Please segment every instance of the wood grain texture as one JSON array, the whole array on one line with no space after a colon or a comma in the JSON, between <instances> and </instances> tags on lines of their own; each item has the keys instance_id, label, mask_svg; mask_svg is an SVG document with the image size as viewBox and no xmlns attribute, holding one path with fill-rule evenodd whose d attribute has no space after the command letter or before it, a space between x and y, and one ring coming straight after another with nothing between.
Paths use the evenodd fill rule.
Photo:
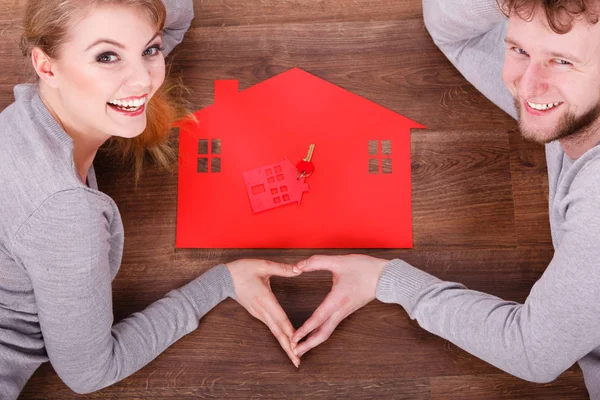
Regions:
<instances>
[{"instance_id":1,"label":"wood grain texture","mask_svg":"<svg viewBox=\"0 0 600 400\"><path fill-rule=\"evenodd\" d=\"M191 101L200 108L213 103L213 79L238 79L242 90L295 66L302 68L320 77L435 129L450 127L457 129L477 127L496 130L498 126L515 127L515 122L470 86L440 53L426 31L421 18L397 21L376 21L324 22L307 25L295 23L223 27L192 27L185 41L173 54L179 72L183 74L187 83L194 87ZM339 68L346 64L349 68Z\"/></svg>"},{"instance_id":2,"label":"wood grain texture","mask_svg":"<svg viewBox=\"0 0 600 400\"><path fill-rule=\"evenodd\" d=\"M459 281L471 288L522 303L552 257L547 210L547 180L543 147L522 141L515 122L476 91L447 61L427 34L422 19L421 0L195 0L195 19L183 44L172 54L172 74L180 74L191 91L190 100L194 110L213 103L213 79L239 79L241 90L296 66L426 125L430 129L413 131L411 142L415 249L359 250L355 252L386 258L401 258L445 280ZM420 328L401 307L374 301L342 322L327 342L305 355L299 371L294 368L266 327L251 317L235 301L227 300L207 314L196 331L181 339L143 369L115 385L89 395L75 395L61 382L49 364L41 366L27 385L20 399L184 399L188 398L447 399L583 399L587 397L580 370L575 366L552 383L541 385L524 382L501 371ZM114 198L120 209L126 233L123 267L112 285L116 321L142 309L217 264L249 256L294 263L315 253L309 249L175 249L177 173L147 168L137 188L125 169L102 153L95 162L100 188ZM19 52L20 17L26 0L0 0L0 54L4 62L0 82L0 110L12 103L12 86L27 79L27 62ZM295 326L299 327L326 296L332 282L329 273L314 273L291 280L273 279L273 290ZM318 250L326 254L346 254L347 250Z\"/></svg>"},{"instance_id":3,"label":"wood grain texture","mask_svg":"<svg viewBox=\"0 0 600 400\"><path fill-rule=\"evenodd\" d=\"M409 0L400 0L393 2L382 0L365 0L361 1L351 0L332 1L322 0L262 0L249 2L241 0L209 0L195 2L195 21L194 26L219 26L262 25L268 24L279 25L290 23L305 23L347 21L379 21L417 19L421 17L422 9L419 1Z\"/></svg>"},{"instance_id":4,"label":"wood grain texture","mask_svg":"<svg viewBox=\"0 0 600 400\"><path fill-rule=\"evenodd\" d=\"M549 229L548 200L548 183L545 158L545 154L540 151L539 145L524 140L517 130L511 130L509 134L511 161L511 176L515 206L515 217L517 238L519 245L532 246L542 245L552 246L551 237L547 233Z\"/></svg>"},{"instance_id":5,"label":"wood grain texture","mask_svg":"<svg viewBox=\"0 0 600 400\"><path fill-rule=\"evenodd\" d=\"M466 376L461 378L453 377L441 377L432 379L432 400L438 400L482 399L489 400L528 399L532 400L579 399L587 398L587 392L581 387L579 373L575 371L568 371L551 384L534 384L517 381L506 375Z\"/></svg>"}]
</instances>

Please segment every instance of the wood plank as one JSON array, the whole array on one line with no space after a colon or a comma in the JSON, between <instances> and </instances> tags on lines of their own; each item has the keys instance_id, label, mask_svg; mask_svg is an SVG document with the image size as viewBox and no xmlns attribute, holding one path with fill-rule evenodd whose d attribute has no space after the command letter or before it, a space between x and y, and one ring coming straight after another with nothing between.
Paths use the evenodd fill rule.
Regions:
<instances>
[{"instance_id":1,"label":"wood plank","mask_svg":"<svg viewBox=\"0 0 600 400\"><path fill-rule=\"evenodd\" d=\"M174 399L203 398L254 399L314 398L320 399L345 398L349 399L366 399L389 398L408 400L430 400L429 380L425 378L382 378L376 375L365 376L359 382L346 375L347 369L338 369L335 374L328 373L336 366L330 365L314 369L296 370L291 363L283 365L269 361L270 365L264 367L258 362L231 362L226 369L223 362L205 362L194 355L179 353L187 362L150 367L138 372L128 379L93 394L76 396L58 380L54 378L50 367L44 373L50 377L46 382L35 376L22 394L21 398L29 398L54 400L69 399ZM361 370L360 364L353 364L346 367ZM231 373L232 368L237 374Z\"/></svg>"},{"instance_id":2,"label":"wood plank","mask_svg":"<svg viewBox=\"0 0 600 400\"><path fill-rule=\"evenodd\" d=\"M333 22L364 20L373 21L402 20L421 17L422 7L419 1L409 0L400 0L392 2L385 0L365 0L361 1L349 0L286 0L256 1L249 5L248 1L238 0L206 0L195 2L195 20L191 27L204 26L224 26L253 25L297 23Z\"/></svg>"},{"instance_id":3,"label":"wood plank","mask_svg":"<svg viewBox=\"0 0 600 400\"><path fill-rule=\"evenodd\" d=\"M455 400L474 399L497 400L520 399L543 400L553 400L557 399L572 400L589 399L589 395L581 383L581 375L575 371L570 371L563 374L552 383L544 384L537 384L523 381L505 374L497 375L450 377L431 378L432 392L432 400Z\"/></svg>"},{"instance_id":4,"label":"wood plank","mask_svg":"<svg viewBox=\"0 0 600 400\"><path fill-rule=\"evenodd\" d=\"M183 74L185 83L194 90L190 99L197 109L213 103L213 79L238 79L242 90L295 66L302 68L322 78L426 125L432 129L491 129L515 127L515 122L466 82L437 48L425 30L423 22L421 18L400 21L336 22L311 24L309 29L305 24L259 25L224 27L198 27L189 31L183 44L172 55L178 67L174 70Z\"/></svg>"},{"instance_id":5,"label":"wood plank","mask_svg":"<svg viewBox=\"0 0 600 400\"><path fill-rule=\"evenodd\" d=\"M414 245L419 248L460 246L479 247L516 247L515 225L510 170L510 156L508 138L503 132L480 130L476 132L462 131L422 131L413 131L411 139L411 151L413 194L413 219Z\"/></svg>"},{"instance_id":6,"label":"wood plank","mask_svg":"<svg viewBox=\"0 0 600 400\"><path fill-rule=\"evenodd\" d=\"M538 144L526 141L521 136L518 130L511 130L509 134L511 161L511 176L517 238L520 246L552 246L548 208L548 178L544 147Z\"/></svg>"}]
</instances>

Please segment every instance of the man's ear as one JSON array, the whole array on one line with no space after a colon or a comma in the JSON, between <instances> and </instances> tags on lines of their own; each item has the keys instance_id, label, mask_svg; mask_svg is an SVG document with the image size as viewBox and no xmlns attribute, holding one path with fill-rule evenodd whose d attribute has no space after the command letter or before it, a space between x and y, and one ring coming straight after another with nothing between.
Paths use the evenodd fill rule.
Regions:
<instances>
[{"instance_id":1,"label":"man's ear","mask_svg":"<svg viewBox=\"0 0 600 400\"><path fill-rule=\"evenodd\" d=\"M54 74L55 66L54 61L45 53L38 47L35 47L32 51L31 57L33 66L39 78L51 87L56 87L57 83L55 73Z\"/></svg>"}]
</instances>

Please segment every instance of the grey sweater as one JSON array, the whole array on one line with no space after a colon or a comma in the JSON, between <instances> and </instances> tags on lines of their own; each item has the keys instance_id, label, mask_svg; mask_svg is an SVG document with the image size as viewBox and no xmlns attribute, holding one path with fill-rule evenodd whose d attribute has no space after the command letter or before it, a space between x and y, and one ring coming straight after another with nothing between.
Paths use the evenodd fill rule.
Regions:
<instances>
[{"instance_id":1,"label":"grey sweater","mask_svg":"<svg viewBox=\"0 0 600 400\"><path fill-rule=\"evenodd\" d=\"M546 146L549 181L549 208L552 238L555 251L554 257L541 278L536 282L524 304L520 304L468 289L461 284L443 281L399 260L394 260L386 266L377 286L377 299L399 304L425 329L450 341L474 355L517 377L536 382L550 382L577 361L583 372L586 385L592 399L600 399L600 146L595 147L576 160L570 160L557 141ZM511 96L500 78L505 46L503 40L508 22L496 5L496 0L423 0L423 8L426 26L437 45L462 74L485 95L512 116L516 117Z\"/></svg>"},{"instance_id":2,"label":"grey sweater","mask_svg":"<svg viewBox=\"0 0 600 400\"><path fill-rule=\"evenodd\" d=\"M52 117L41 101L35 86L23 85L15 87L16 101L0 114L0 207L0 385L0 399L16 399L26 382L41 363L49 360L63 381L73 390L80 393L91 392L112 384L128 376L148 363L174 342L197 327L202 316L226 297L234 297L233 283L226 267L219 265L178 290L174 290L144 310L114 324L113 318L111 282L120 267L124 238L123 228L118 209L112 199L98 190L93 169L89 171L88 187L80 183L73 161L73 142ZM168 52L181 41L193 17L192 0L167 0L168 20L164 43Z\"/></svg>"}]
</instances>

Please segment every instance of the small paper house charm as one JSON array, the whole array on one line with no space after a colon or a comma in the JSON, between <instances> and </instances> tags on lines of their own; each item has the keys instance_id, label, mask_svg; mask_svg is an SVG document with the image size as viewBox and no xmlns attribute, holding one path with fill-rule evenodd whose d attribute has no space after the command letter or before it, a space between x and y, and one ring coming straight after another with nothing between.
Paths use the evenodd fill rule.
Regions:
<instances>
[{"instance_id":1,"label":"small paper house charm","mask_svg":"<svg viewBox=\"0 0 600 400\"><path fill-rule=\"evenodd\" d=\"M256 213L291 203L295 203L300 204L304 192L309 191L308 184L304 183L304 179L297 179L297 172L295 167L287 158L281 162L252 170L244 173L244 178L252 209Z\"/></svg>"}]
</instances>

